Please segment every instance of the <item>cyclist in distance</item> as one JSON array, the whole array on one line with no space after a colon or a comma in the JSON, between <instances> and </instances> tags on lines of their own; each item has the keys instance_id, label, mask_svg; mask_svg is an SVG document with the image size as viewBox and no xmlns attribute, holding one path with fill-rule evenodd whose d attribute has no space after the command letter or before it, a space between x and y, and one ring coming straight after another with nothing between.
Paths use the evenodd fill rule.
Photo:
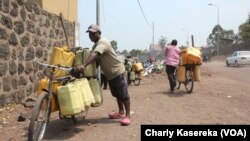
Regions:
<instances>
[{"instance_id":1,"label":"cyclist in distance","mask_svg":"<svg viewBox=\"0 0 250 141\"><path fill-rule=\"evenodd\" d=\"M166 67L166 72L168 77L170 88L170 92L173 93L174 91L175 86L176 88L176 79L174 74L177 67L179 63L180 55L181 51L179 47L177 47L177 40L173 39L175 40L172 40L171 44L167 46L165 51L166 55L166 61L165 59Z\"/></svg>"}]
</instances>

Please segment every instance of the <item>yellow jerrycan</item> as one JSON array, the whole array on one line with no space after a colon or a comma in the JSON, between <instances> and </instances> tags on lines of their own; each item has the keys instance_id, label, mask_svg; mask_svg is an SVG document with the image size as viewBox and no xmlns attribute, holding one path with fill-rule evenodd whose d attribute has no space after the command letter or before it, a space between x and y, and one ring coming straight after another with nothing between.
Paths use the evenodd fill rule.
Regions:
<instances>
[{"instance_id":1,"label":"yellow jerrycan","mask_svg":"<svg viewBox=\"0 0 250 141\"><path fill-rule=\"evenodd\" d=\"M176 78L178 82L185 82L186 80L186 75L185 77L186 71L186 67L184 66L179 66L176 71Z\"/></svg>"},{"instance_id":2,"label":"yellow jerrycan","mask_svg":"<svg viewBox=\"0 0 250 141\"><path fill-rule=\"evenodd\" d=\"M130 73L130 79L131 81L135 80L135 73L136 72L132 71Z\"/></svg>"},{"instance_id":3,"label":"yellow jerrycan","mask_svg":"<svg viewBox=\"0 0 250 141\"><path fill-rule=\"evenodd\" d=\"M74 81L69 83L63 86L60 86L58 89L58 100L61 114L64 116L69 116L77 114L85 110L81 92L83 88L76 84L76 82L77 80Z\"/></svg>"},{"instance_id":4,"label":"yellow jerrycan","mask_svg":"<svg viewBox=\"0 0 250 141\"><path fill-rule=\"evenodd\" d=\"M187 54L188 64L201 64L202 62L201 53L200 49L192 47L188 47L187 50Z\"/></svg>"},{"instance_id":5,"label":"yellow jerrycan","mask_svg":"<svg viewBox=\"0 0 250 141\"><path fill-rule=\"evenodd\" d=\"M74 62L74 64L75 66L80 65L84 63L91 53L91 50L87 48L82 48L84 49L81 49L76 52L76 56ZM91 77L96 76L96 61L94 61L88 65L84 70L84 76L87 77Z\"/></svg>"},{"instance_id":6,"label":"yellow jerrycan","mask_svg":"<svg viewBox=\"0 0 250 141\"><path fill-rule=\"evenodd\" d=\"M52 91L53 93L51 99L51 112L54 112L59 110L59 107L57 99L57 91L58 87L62 84L58 82L57 83L53 83L52 87ZM49 89L48 87L49 83L49 79L45 78L41 80L40 81L38 86L37 95L37 96L42 95L40 94L44 91L48 91ZM44 102L41 109L45 109L46 106Z\"/></svg>"},{"instance_id":7,"label":"yellow jerrycan","mask_svg":"<svg viewBox=\"0 0 250 141\"><path fill-rule=\"evenodd\" d=\"M89 82L90 87L95 99L95 103L93 103L92 102L91 107L100 107L98 106L102 105L103 101L103 97L100 85L98 80L96 79L90 79Z\"/></svg>"},{"instance_id":8,"label":"yellow jerrycan","mask_svg":"<svg viewBox=\"0 0 250 141\"><path fill-rule=\"evenodd\" d=\"M94 95L93 94L88 81L87 78L82 78L77 80L76 81L76 85L80 86L82 88L81 91L82 99L85 107L90 107L91 105L92 104L96 102L95 99Z\"/></svg>"},{"instance_id":9,"label":"yellow jerrycan","mask_svg":"<svg viewBox=\"0 0 250 141\"><path fill-rule=\"evenodd\" d=\"M194 70L194 81L200 81L201 79L201 74L200 65L195 65Z\"/></svg>"},{"instance_id":10,"label":"yellow jerrycan","mask_svg":"<svg viewBox=\"0 0 250 141\"><path fill-rule=\"evenodd\" d=\"M75 55L72 51L71 53L67 47L59 48L61 47L53 47L52 51L50 55L49 62L49 64L54 65L58 65L58 64L65 67L72 67L74 61ZM57 78L69 75L68 72L61 70L57 69L54 75L54 78Z\"/></svg>"}]
</instances>

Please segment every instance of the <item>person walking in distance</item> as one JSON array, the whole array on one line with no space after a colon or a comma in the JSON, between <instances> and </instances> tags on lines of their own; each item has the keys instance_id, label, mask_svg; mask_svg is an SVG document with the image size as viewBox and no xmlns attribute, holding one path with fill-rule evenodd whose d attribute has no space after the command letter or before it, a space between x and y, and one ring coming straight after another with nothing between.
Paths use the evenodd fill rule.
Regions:
<instances>
[{"instance_id":1,"label":"person walking in distance","mask_svg":"<svg viewBox=\"0 0 250 141\"><path fill-rule=\"evenodd\" d=\"M118 106L118 112L114 112L109 114L109 118L114 119L121 119L120 123L122 124L120 125L128 125L131 123L130 110L130 97L128 93L128 86L126 80L124 76L125 70L124 64L120 60L116 54L109 41L101 36L101 31L99 26L97 25L91 24L88 28L88 30L86 31L89 35L90 40L95 43L94 44L92 50L92 52L83 65L76 66L78 70L82 70L89 64L93 61L96 60L97 62L100 66L102 70L108 81L109 87L112 95L116 98Z\"/></svg>"},{"instance_id":2,"label":"person walking in distance","mask_svg":"<svg viewBox=\"0 0 250 141\"><path fill-rule=\"evenodd\" d=\"M102 70L101 71L101 88L102 86L105 91L107 88L108 82L105 75L104 74Z\"/></svg>"},{"instance_id":3,"label":"person walking in distance","mask_svg":"<svg viewBox=\"0 0 250 141\"><path fill-rule=\"evenodd\" d=\"M166 47L166 62L165 60L166 66L166 74L167 72L170 87L170 91L171 93L174 92L174 88L176 87L176 81L175 74L174 74L176 69L179 64L180 55L181 51L177 46L177 40L173 39L175 40L172 40L171 44Z\"/></svg>"},{"instance_id":4,"label":"person walking in distance","mask_svg":"<svg viewBox=\"0 0 250 141\"><path fill-rule=\"evenodd\" d=\"M127 73L127 84L130 85L131 83L130 77L131 69L131 61L130 63L129 59L125 59L124 65Z\"/></svg>"}]
</instances>

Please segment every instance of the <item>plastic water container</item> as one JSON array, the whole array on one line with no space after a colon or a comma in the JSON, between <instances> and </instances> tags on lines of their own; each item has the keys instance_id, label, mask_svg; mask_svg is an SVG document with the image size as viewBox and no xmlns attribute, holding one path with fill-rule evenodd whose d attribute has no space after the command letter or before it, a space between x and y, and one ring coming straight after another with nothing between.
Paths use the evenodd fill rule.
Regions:
<instances>
[{"instance_id":1,"label":"plastic water container","mask_svg":"<svg viewBox=\"0 0 250 141\"><path fill-rule=\"evenodd\" d=\"M201 52L200 49L199 49L192 47L188 47L186 52L187 56L188 65L189 64L200 64L198 65L202 64Z\"/></svg>"},{"instance_id":2,"label":"plastic water container","mask_svg":"<svg viewBox=\"0 0 250 141\"><path fill-rule=\"evenodd\" d=\"M137 62L139 63L135 63L135 70L138 71L142 71L143 70L143 66L141 62Z\"/></svg>"},{"instance_id":3,"label":"plastic water container","mask_svg":"<svg viewBox=\"0 0 250 141\"><path fill-rule=\"evenodd\" d=\"M100 107L98 106L102 105L103 101L103 97L100 85L98 80L96 79L90 79L89 82L90 87L95 99L95 103L93 103L92 102L91 107Z\"/></svg>"},{"instance_id":4,"label":"plastic water container","mask_svg":"<svg viewBox=\"0 0 250 141\"><path fill-rule=\"evenodd\" d=\"M54 65L58 65L58 64L65 67L72 67L75 56L75 55L72 51L71 53L67 47L60 48L58 47L54 47L50 55L49 64ZM56 71L54 75L54 79L55 78L61 77L69 75L66 71L60 70L59 69L57 70Z\"/></svg>"},{"instance_id":5,"label":"plastic water container","mask_svg":"<svg viewBox=\"0 0 250 141\"><path fill-rule=\"evenodd\" d=\"M201 79L201 74L200 65L195 65L194 70L194 81L200 81Z\"/></svg>"},{"instance_id":6,"label":"plastic water container","mask_svg":"<svg viewBox=\"0 0 250 141\"><path fill-rule=\"evenodd\" d=\"M51 112L54 112L59 110L59 107L57 99L56 100L57 94L57 90L60 85L61 85L58 81L58 83L53 83L52 87L52 91L53 93L51 99ZM37 94L37 96L41 95L41 93L45 90L49 91L47 90L49 90L48 85L49 87L49 79L44 79L40 80L38 87ZM45 105L46 107L45 102L42 106L42 109L45 109Z\"/></svg>"},{"instance_id":7,"label":"plastic water container","mask_svg":"<svg viewBox=\"0 0 250 141\"><path fill-rule=\"evenodd\" d=\"M74 63L75 66L79 65L84 64L86 60L89 56L91 54L91 50L87 49L89 48L83 48L85 49L78 50L76 53L76 55ZM87 66L84 70L84 76L88 77L92 77L96 75L96 61L93 61L92 63Z\"/></svg>"},{"instance_id":8,"label":"plastic water container","mask_svg":"<svg viewBox=\"0 0 250 141\"><path fill-rule=\"evenodd\" d=\"M177 81L180 82L185 82L186 80L186 75L185 77L186 71L186 70L185 66L179 66L177 69L176 74L177 72L176 77Z\"/></svg>"},{"instance_id":9,"label":"plastic water container","mask_svg":"<svg viewBox=\"0 0 250 141\"><path fill-rule=\"evenodd\" d=\"M58 89L58 100L60 108L60 111L63 116L69 116L77 114L85 110L81 92L83 88L76 84L76 81L72 82L71 82L63 86L60 86Z\"/></svg>"},{"instance_id":10,"label":"plastic water container","mask_svg":"<svg viewBox=\"0 0 250 141\"><path fill-rule=\"evenodd\" d=\"M92 105L90 104L96 103L95 98L90 87L88 80L86 78L83 78L79 79L75 81L76 85L77 85L82 88L80 90L82 97L83 103L85 107L89 107Z\"/></svg>"},{"instance_id":11,"label":"plastic water container","mask_svg":"<svg viewBox=\"0 0 250 141\"><path fill-rule=\"evenodd\" d=\"M181 65L184 65L188 63L187 60L187 56L186 49L182 49L181 52Z\"/></svg>"},{"instance_id":12,"label":"plastic water container","mask_svg":"<svg viewBox=\"0 0 250 141\"><path fill-rule=\"evenodd\" d=\"M131 81L135 80L135 73L136 72L132 71L130 73L130 80L133 80Z\"/></svg>"}]
</instances>

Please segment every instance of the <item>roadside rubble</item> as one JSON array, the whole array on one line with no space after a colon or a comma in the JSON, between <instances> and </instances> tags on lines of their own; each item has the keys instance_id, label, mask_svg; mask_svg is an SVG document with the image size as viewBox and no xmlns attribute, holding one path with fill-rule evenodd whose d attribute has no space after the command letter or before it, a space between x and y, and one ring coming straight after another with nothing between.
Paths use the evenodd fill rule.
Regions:
<instances>
[{"instance_id":1,"label":"roadside rubble","mask_svg":"<svg viewBox=\"0 0 250 141\"><path fill-rule=\"evenodd\" d=\"M32 108L26 108L24 105L20 104L12 103L14 104L9 104L4 107L0 108L0 130L5 128L6 127L10 125L17 125L22 122L29 122L29 120L31 116L31 112Z\"/></svg>"}]
</instances>

